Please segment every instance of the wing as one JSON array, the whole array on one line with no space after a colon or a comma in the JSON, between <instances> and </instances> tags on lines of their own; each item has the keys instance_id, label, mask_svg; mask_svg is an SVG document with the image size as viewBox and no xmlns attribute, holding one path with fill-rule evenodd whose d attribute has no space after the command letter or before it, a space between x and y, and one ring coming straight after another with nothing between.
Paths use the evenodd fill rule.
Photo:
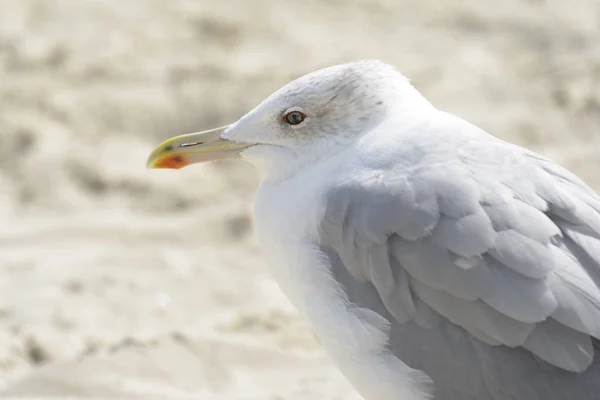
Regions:
<instances>
[{"instance_id":1,"label":"wing","mask_svg":"<svg viewBox=\"0 0 600 400\"><path fill-rule=\"evenodd\" d=\"M545 362L567 371L580 372L589 367L594 357L593 338L600 339L600 198L580 180L554 163L534 153L485 136L477 140L468 140L457 148L445 149L441 144L419 153L420 160L417 164L364 170L361 174L338 184L327 194L322 236L325 246L336 254L356 281L372 283L390 314L401 324L414 320L424 308L435 312L489 346L504 346L524 349Z\"/></svg>"}]
</instances>

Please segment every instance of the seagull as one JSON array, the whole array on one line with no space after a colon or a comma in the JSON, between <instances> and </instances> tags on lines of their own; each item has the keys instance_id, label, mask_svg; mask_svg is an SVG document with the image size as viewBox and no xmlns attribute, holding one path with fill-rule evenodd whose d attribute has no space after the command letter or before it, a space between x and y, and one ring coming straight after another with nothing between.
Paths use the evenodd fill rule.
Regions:
<instances>
[{"instance_id":1,"label":"seagull","mask_svg":"<svg viewBox=\"0 0 600 400\"><path fill-rule=\"evenodd\" d=\"M261 250L273 276L300 314L309 320L319 341L345 377L365 400L600 400L600 197L576 176L542 155L499 139L460 118L433 107L396 68L377 60L360 60L325 68L305 75L279 89L235 123L217 129L174 137L159 145L148 158L149 168L181 168L194 163L239 157L259 167L262 177L254 203L255 230Z\"/></svg>"}]
</instances>

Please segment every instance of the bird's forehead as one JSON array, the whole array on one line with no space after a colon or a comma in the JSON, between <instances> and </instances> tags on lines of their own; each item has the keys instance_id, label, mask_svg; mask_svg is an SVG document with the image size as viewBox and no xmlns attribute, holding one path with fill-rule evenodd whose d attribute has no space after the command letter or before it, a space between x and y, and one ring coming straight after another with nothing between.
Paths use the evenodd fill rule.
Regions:
<instances>
[{"instance_id":1,"label":"bird's forehead","mask_svg":"<svg viewBox=\"0 0 600 400\"><path fill-rule=\"evenodd\" d=\"M349 96L363 95L377 87L377 82L389 75L392 67L377 61L362 61L328 67L300 77L289 83L273 94L274 98L285 101L311 100L318 101L323 99L328 101L335 100L337 95L345 94ZM341 95L340 100L345 98Z\"/></svg>"},{"instance_id":2,"label":"bird's forehead","mask_svg":"<svg viewBox=\"0 0 600 400\"><path fill-rule=\"evenodd\" d=\"M290 100L323 95L336 92L349 83L348 71L336 69L335 71L327 70L322 70L300 77L284 86L274 94L278 97L285 98Z\"/></svg>"}]
</instances>

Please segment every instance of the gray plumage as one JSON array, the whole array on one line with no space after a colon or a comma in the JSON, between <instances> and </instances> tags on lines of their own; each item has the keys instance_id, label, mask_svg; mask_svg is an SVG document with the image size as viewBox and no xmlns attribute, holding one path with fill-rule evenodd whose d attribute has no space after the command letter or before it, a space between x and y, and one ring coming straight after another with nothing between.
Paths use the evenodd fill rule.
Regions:
<instances>
[{"instance_id":1,"label":"gray plumage","mask_svg":"<svg viewBox=\"0 0 600 400\"><path fill-rule=\"evenodd\" d=\"M458 118L441 113L443 131L430 121L398 137L404 143L391 151L372 144L371 151L380 155L370 164L368 154L362 153L361 170L351 171L343 181L333 177L325 197L326 209L321 225L321 247L350 301L360 308L371 309L391 321L389 349L411 367L425 371L434 381L436 400L566 400L600 400L600 359L597 348L600 331L600 198L572 174L539 155L496 139Z\"/></svg>"}]
</instances>

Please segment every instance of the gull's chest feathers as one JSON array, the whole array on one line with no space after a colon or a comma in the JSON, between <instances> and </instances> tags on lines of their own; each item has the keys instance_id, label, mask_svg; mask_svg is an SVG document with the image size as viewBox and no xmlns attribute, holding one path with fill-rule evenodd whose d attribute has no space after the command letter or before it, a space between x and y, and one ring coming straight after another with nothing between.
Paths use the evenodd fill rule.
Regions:
<instances>
[{"instance_id":1,"label":"gull's chest feathers","mask_svg":"<svg viewBox=\"0 0 600 400\"><path fill-rule=\"evenodd\" d=\"M275 245L296 242L316 241L318 237L319 226L325 210L325 197L327 189L337 180L337 163L334 159L330 161L301 171L287 179L274 182L266 181L261 184L258 190L254 208L256 232L259 242L265 251Z\"/></svg>"},{"instance_id":2,"label":"gull's chest feathers","mask_svg":"<svg viewBox=\"0 0 600 400\"><path fill-rule=\"evenodd\" d=\"M255 208L256 232L260 242L278 243L284 241L295 241L310 237L316 237L317 225L321 217L324 207L322 198L324 188L315 180L308 176L302 175L283 181L271 184L262 184L256 196Z\"/></svg>"},{"instance_id":3,"label":"gull's chest feathers","mask_svg":"<svg viewBox=\"0 0 600 400\"><path fill-rule=\"evenodd\" d=\"M255 229L260 248L272 274L282 289L299 311L312 320L323 318L321 306L326 303L335 308L339 297L339 290L331 275L331 269L321 253L319 246L319 232L325 211L325 201L328 189L340 179L340 161L345 158L334 156L324 162L304 168L289 178L276 181L264 181L259 188L255 202Z\"/></svg>"}]
</instances>

